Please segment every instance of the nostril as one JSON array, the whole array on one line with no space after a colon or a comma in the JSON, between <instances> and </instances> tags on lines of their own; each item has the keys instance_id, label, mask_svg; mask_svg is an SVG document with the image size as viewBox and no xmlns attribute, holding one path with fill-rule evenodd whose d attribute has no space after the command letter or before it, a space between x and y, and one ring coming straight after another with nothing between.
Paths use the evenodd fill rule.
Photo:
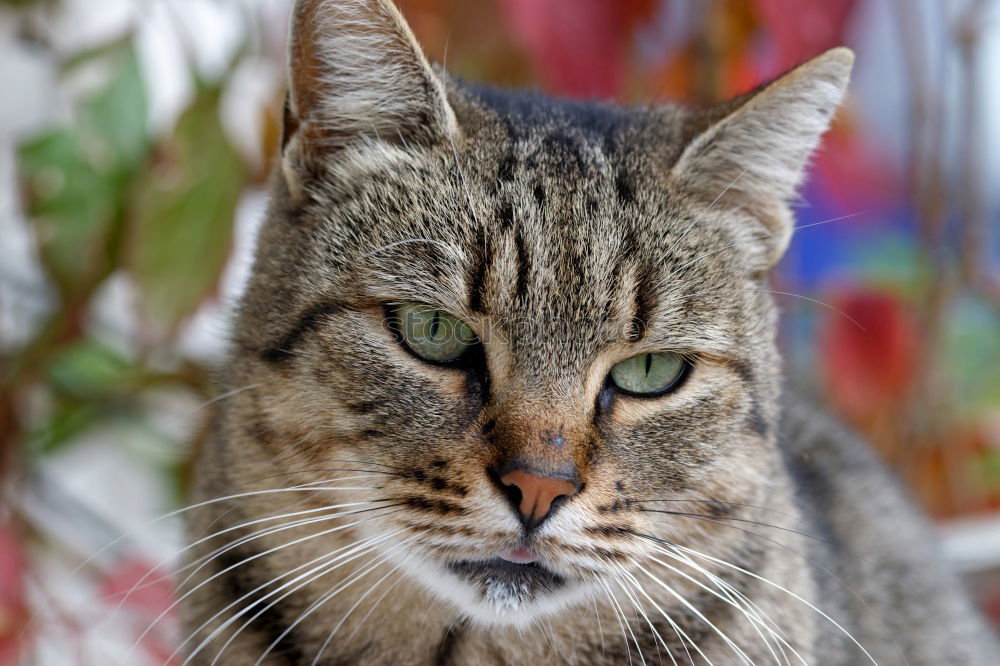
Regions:
<instances>
[{"instance_id":1,"label":"nostril","mask_svg":"<svg viewBox=\"0 0 1000 666\"><path fill-rule=\"evenodd\" d=\"M515 484L505 483L502 479L500 474L496 469L488 468L487 473L492 482L510 502L515 511L518 511L523 498L523 494L520 488Z\"/></svg>"},{"instance_id":2,"label":"nostril","mask_svg":"<svg viewBox=\"0 0 1000 666\"><path fill-rule=\"evenodd\" d=\"M516 510L520 506L523 500L523 492L516 484L501 484L502 490Z\"/></svg>"}]
</instances>

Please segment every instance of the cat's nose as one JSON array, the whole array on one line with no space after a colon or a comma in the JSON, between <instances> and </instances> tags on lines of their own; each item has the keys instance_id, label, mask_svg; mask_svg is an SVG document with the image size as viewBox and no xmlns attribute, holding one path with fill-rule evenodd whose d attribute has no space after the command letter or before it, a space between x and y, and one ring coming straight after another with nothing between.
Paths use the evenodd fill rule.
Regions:
<instances>
[{"instance_id":1,"label":"cat's nose","mask_svg":"<svg viewBox=\"0 0 1000 666\"><path fill-rule=\"evenodd\" d=\"M580 484L566 479L534 473L523 469L514 469L499 477L500 485L519 513L526 528L531 529L540 524L553 510L558 499L571 497L580 491Z\"/></svg>"}]
</instances>

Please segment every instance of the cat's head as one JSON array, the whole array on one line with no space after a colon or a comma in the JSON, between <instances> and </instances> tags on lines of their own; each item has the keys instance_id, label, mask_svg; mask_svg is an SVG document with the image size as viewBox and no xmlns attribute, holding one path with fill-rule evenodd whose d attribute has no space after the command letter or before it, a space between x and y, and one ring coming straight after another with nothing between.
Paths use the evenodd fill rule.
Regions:
<instances>
[{"instance_id":1,"label":"cat's head","mask_svg":"<svg viewBox=\"0 0 1000 666\"><path fill-rule=\"evenodd\" d=\"M682 514L725 515L731 507L763 501L781 476L776 441L780 368L775 346L775 313L765 277L789 241L793 222L789 209L807 160L841 100L853 58L847 49L832 50L753 93L703 112L669 106L635 109L495 91L456 81L428 64L399 13L387 0L302 0L295 10L281 171L236 332L235 376L262 387L256 405L287 466L306 481L328 478L332 468L366 470L351 497L395 508L356 528L367 534L395 534L382 545L408 544L394 555L411 578L480 622L522 624L584 598L640 564L658 543L724 545L730 537L724 528Z\"/></svg>"}]
</instances>

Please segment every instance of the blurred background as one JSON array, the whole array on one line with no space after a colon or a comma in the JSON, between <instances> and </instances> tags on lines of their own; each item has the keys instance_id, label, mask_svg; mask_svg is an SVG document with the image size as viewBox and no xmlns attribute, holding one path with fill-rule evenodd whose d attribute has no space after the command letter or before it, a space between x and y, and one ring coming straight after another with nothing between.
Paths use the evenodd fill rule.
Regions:
<instances>
[{"instance_id":1,"label":"blurred background","mask_svg":"<svg viewBox=\"0 0 1000 666\"><path fill-rule=\"evenodd\" d=\"M288 0L0 0L0 664L179 663L172 655L176 625L169 574L182 540L178 520L165 515L183 505L187 457L205 405L213 399L212 375L225 349L227 321L246 275L279 134ZM429 55L465 78L583 98L605 98L647 104L669 99L700 106L740 93L830 47L847 43L858 55L850 98L817 156L798 211L800 230L773 279L785 315L781 336L793 384L822 398L867 437L937 522L942 546L1000 627L1000 186L1000 0L401 0L400 5Z\"/></svg>"}]
</instances>

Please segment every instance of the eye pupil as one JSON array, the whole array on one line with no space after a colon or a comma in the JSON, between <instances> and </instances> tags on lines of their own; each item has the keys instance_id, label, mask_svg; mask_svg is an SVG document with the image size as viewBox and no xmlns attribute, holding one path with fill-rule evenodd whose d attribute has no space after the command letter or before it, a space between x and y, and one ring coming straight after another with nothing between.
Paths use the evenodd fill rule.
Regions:
<instances>
[{"instance_id":1,"label":"eye pupil","mask_svg":"<svg viewBox=\"0 0 1000 666\"><path fill-rule=\"evenodd\" d=\"M648 378L653 361L653 357L652 354L645 354L645 374Z\"/></svg>"},{"instance_id":2,"label":"eye pupil","mask_svg":"<svg viewBox=\"0 0 1000 666\"><path fill-rule=\"evenodd\" d=\"M432 340L437 339L437 334L440 324L440 311L435 311L433 319L431 324L430 331L431 335L430 336Z\"/></svg>"}]
</instances>

